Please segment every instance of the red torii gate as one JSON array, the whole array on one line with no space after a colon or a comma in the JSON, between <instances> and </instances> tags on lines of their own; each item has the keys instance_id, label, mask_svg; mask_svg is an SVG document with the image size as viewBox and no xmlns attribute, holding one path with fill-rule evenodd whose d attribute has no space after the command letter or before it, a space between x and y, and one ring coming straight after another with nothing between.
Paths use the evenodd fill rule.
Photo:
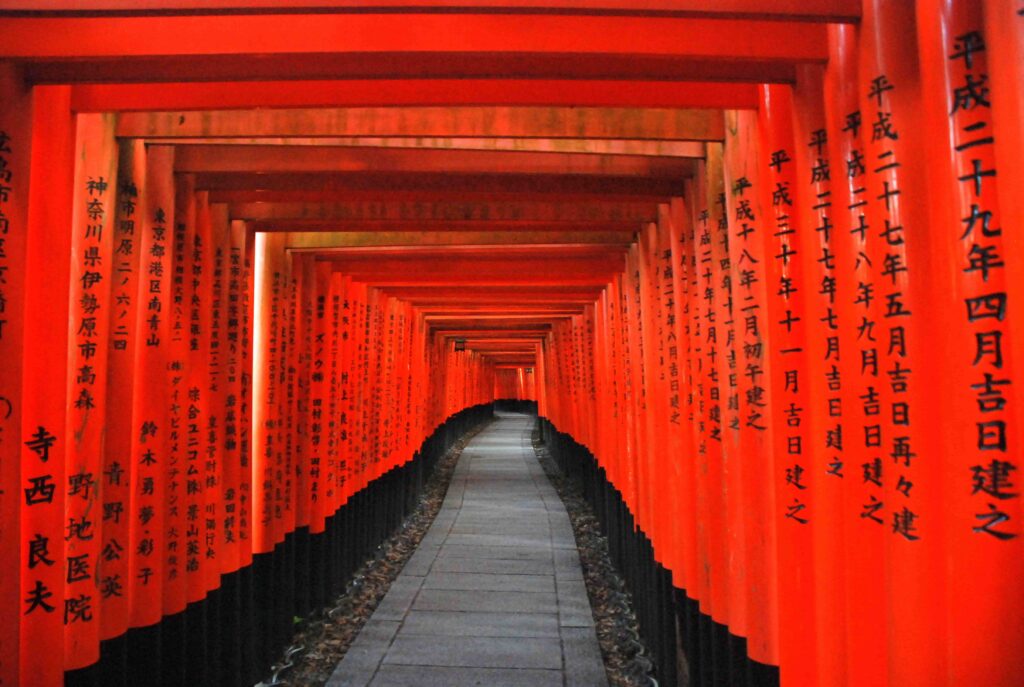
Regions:
<instances>
[{"instance_id":1,"label":"red torii gate","mask_svg":"<svg viewBox=\"0 0 1024 687\"><path fill-rule=\"evenodd\" d=\"M173 0L16 2L0 11L0 210L2 214L0 345L0 552L19 565L1 584L0 631L0 681L45 684L88 677L101 645L131 627L134 655L159 644L153 629L222 596L215 590L266 564L304 528L332 536L330 516L405 462L448 414L493 400L499 379L533 368L535 397L567 456L590 453L651 548L649 565L671 575L682 608L686 654L695 680L740 682L741 655L769 682L777 665L784 684L1013 684L1023 668L1009 648L1022 642L1019 402L1011 387L1020 331L1017 227L1022 221L1022 10L1019 0L935 2L616 0L383 0L377 3L261 0ZM657 644L661 670L670 671L675 648ZM321 427L318 412L351 424ZM211 516L190 526L191 507ZM398 432L392 418L415 418Z\"/></svg>"}]
</instances>

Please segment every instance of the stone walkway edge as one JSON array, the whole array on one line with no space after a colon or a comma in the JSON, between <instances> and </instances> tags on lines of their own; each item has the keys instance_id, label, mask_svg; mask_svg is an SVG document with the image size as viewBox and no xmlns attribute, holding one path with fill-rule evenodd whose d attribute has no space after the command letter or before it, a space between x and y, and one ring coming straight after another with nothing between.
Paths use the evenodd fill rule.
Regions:
<instances>
[{"instance_id":1,"label":"stone walkway edge","mask_svg":"<svg viewBox=\"0 0 1024 687\"><path fill-rule=\"evenodd\" d=\"M328 687L608 687L571 524L563 504L538 463L531 444L534 416L497 412L497 419L464 447L441 509L422 541L327 682Z\"/></svg>"}]
</instances>

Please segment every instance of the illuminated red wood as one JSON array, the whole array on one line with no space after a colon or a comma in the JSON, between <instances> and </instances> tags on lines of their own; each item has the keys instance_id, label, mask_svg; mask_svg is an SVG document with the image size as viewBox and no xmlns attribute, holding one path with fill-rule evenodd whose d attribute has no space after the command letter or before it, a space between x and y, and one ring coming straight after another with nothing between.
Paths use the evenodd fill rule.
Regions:
<instances>
[{"instance_id":1,"label":"illuminated red wood","mask_svg":"<svg viewBox=\"0 0 1024 687\"><path fill-rule=\"evenodd\" d=\"M146 151L144 175L140 180L141 197L135 213L136 231L141 270L135 302L138 312L136 323L136 382L132 403L132 433L127 470L131 489L129 571L125 576L131 584L131 627L146 627L160 621L163 613L164 586L172 568L167 562L172 553L167 516L170 507L177 507L168 488L169 472L174 466L170 449L175 437L167 401L171 385L168 370L171 360L172 291L175 194L173 183L173 150L168 147L153 147Z\"/></svg>"},{"instance_id":2,"label":"illuminated red wood","mask_svg":"<svg viewBox=\"0 0 1024 687\"><path fill-rule=\"evenodd\" d=\"M774 364L767 379L774 407L768 422L772 423L774 468L772 482L775 488L779 577L779 626L793 629L780 635L779 650L780 669L786 684L814 684L819 679L815 646L808 646L815 620L814 596L805 593L814 583L813 532L818 525L815 517L816 485L822 476L810 468L808 422L811 404L808 395L807 314L804 300L796 296L811 288L804 273L800 252L802 234L814 229L799 224L797 212L801 198L796 178L791 88L787 86L764 86L758 115L760 146L763 261L767 298L764 310L767 353Z\"/></svg>"},{"instance_id":3,"label":"illuminated red wood","mask_svg":"<svg viewBox=\"0 0 1024 687\"><path fill-rule=\"evenodd\" d=\"M471 197L475 194L492 194L496 196L599 196L654 201L668 200L677 190L678 180L640 179L630 176L609 176L583 175L576 177L541 174L421 174L401 172L341 172L329 174L297 173L240 173L230 174L206 173L197 175L196 185L198 189L217 192L232 191L255 191L288 192L299 194L319 193L398 192L407 191L451 194L455 193Z\"/></svg>"},{"instance_id":4,"label":"illuminated red wood","mask_svg":"<svg viewBox=\"0 0 1024 687\"><path fill-rule=\"evenodd\" d=\"M377 0L373 6L379 8L399 8L411 11L449 10L503 12L622 14L687 16L694 17L790 18L811 21L855 21L861 14L860 4L853 0L772 0L768 1L722 0L710 6L699 0ZM247 12L291 12L295 10L288 0L103 0L11 0L10 9L26 11L128 12L144 14L154 11L165 13L182 12L197 9L223 9L227 13L241 10ZM319 11L346 12L367 11L363 0L304 0L299 11L315 8Z\"/></svg>"},{"instance_id":5,"label":"illuminated red wood","mask_svg":"<svg viewBox=\"0 0 1024 687\"><path fill-rule=\"evenodd\" d=\"M229 214L234 218L257 221L286 220L334 220L354 223L419 222L426 224L437 222L459 223L470 222L543 224L574 223L591 223L597 225L616 223L633 224L656 220L657 206L652 203L612 203L596 199L585 204L557 201L470 202L466 200L426 202L404 202L397 200L380 199L366 202L312 203L232 203Z\"/></svg>"},{"instance_id":6,"label":"illuminated red wood","mask_svg":"<svg viewBox=\"0 0 1024 687\"><path fill-rule=\"evenodd\" d=\"M499 169L503 173L616 176L640 176L674 180L692 172L692 164L685 158L674 157L615 155L579 153L442 150L324 146L216 145L184 145L179 148L175 163L177 172L209 173L336 172L406 172L464 174L487 174Z\"/></svg>"},{"instance_id":7,"label":"illuminated red wood","mask_svg":"<svg viewBox=\"0 0 1024 687\"><path fill-rule=\"evenodd\" d=\"M729 113L727 121L730 133L725 142L723 168L730 234L729 239L730 272L733 283L738 376L740 434L738 441L746 507L753 516L747 520L745 533L748 591L747 599L748 655L761 664L778 665L779 613L776 525L778 512L774 490L765 488L776 476L773 462L762 458L773 454L772 426L769 420L772 410L772 392L768 379L775 361L767 353L767 317L765 304L768 290L765 273L765 243L761 238L767 233L761 200L762 170L756 112Z\"/></svg>"},{"instance_id":8,"label":"illuminated red wood","mask_svg":"<svg viewBox=\"0 0 1024 687\"><path fill-rule=\"evenodd\" d=\"M149 278L140 276L142 261L142 219L145 213L146 162L145 149L141 142L126 141L120 144L117 181L111 183L113 248L111 259L114 270L110 305L112 309L107 356L108 371L107 408L102 476L96 477L101 489L102 517L102 549L134 544L129 534L131 525L141 516L132 495L131 481L135 461L131 457L143 453L132 451L133 442L141 433L142 422L137 423L133 413L136 380L147 372L138 365L137 351L140 345L138 321L145 318L145 299L140 302L139 284ZM103 560L99 590L101 639L106 640L124 633L129 625L129 598L139 581L129 570L129 556L119 559ZM150 446L155 443L156 420L147 418L151 423L145 431ZM154 606L160 613L159 581ZM162 360L151 366L162 376Z\"/></svg>"},{"instance_id":9,"label":"illuminated red wood","mask_svg":"<svg viewBox=\"0 0 1024 687\"><path fill-rule=\"evenodd\" d=\"M73 88L72 108L80 112L104 111L191 110L266 107L289 108L392 106L554 106L688 108L750 108L756 102L755 78L773 81L789 81L793 75L786 65L740 70L721 62L713 68L702 64L683 69L676 65L668 80L656 80L645 74L643 80L607 79L570 80L544 79L399 79L290 81L286 80L249 82L225 81L190 83L78 83ZM65 80L82 73L60 64L34 73L38 81ZM125 78L121 65L109 72L108 80L118 82ZM707 79L716 75L730 81L718 83L683 79ZM268 73L288 76L268 65ZM168 78L181 79L181 74L168 74ZM732 82L746 76L748 83Z\"/></svg>"},{"instance_id":10,"label":"illuminated red wood","mask_svg":"<svg viewBox=\"0 0 1024 687\"><path fill-rule=\"evenodd\" d=\"M806 428L803 465L814 474L814 527L809 548L813 551L815 633L819 673L823 680L842 680L846 664L846 638L831 629L846 624L844 593L845 514L843 506L843 422L841 362L843 355L839 328L850 323L840 321L837 263L832 243L838 240L831 216L847 208L833 200L831 178L842 179L841 170L831 171L825 113L824 69L812 65L801 70L793 94L793 151L795 206L793 215L797 229L794 243L802 274L807 354L805 383L808 403L802 420Z\"/></svg>"},{"instance_id":11,"label":"illuminated red wood","mask_svg":"<svg viewBox=\"0 0 1024 687\"><path fill-rule=\"evenodd\" d=\"M308 62L298 59L290 76L302 78L304 66L321 68L323 54L361 56L377 61L375 54L405 55L409 67L428 62L431 52L445 60L462 54L515 55L534 53L592 57L578 64L593 65L607 55L725 58L729 60L824 61L828 54L824 27L785 22L684 19L657 17L622 17L537 15L421 14L414 23L392 14L314 15L275 15L127 17L0 17L0 29L8 38L3 52L11 57L34 58L76 57L80 65L91 67L83 58L190 56L181 66L197 65L201 56L249 55L255 51L282 66L306 55ZM254 75L259 63L246 57Z\"/></svg>"},{"instance_id":12,"label":"illuminated red wood","mask_svg":"<svg viewBox=\"0 0 1024 687\"><path fill-rule=\"evenodd\" d=\"M75 126L69 107L69 89L58 87L35 89L32 95L32 130L27 227L25 313L49 313L49 317L27 317L25 321L23 368L21 474L18 493L24 499L24 489L40 488L38 499L21 500L20 603L20 666L22 675L30 675L39 685L63 685L63 593L66 577L63 561L64 515L66 475L65 458L71 440L66 431L69 330L62 325L69 317L70 261L59 256L70 256L75 142ZM42 499L52 486L52 499Z\"/></svg>"},{"instance_id":13,"label":"illuminated red wood","mask_svg":"<svg viewBox=\"0 0 1024 687\"><path fill-rule=\"evenodd\" d=\"M489 232L588 232L592 235L601 233L618 232L628 235L615 237L620 241L628 240L637 229L633 224L547 223L508 223L441 221L433 222L417 221L353 222L341 220L274 220L253 222L254 231L301 232L421 232L425 231L438 232L461 232L485 230Z\"/></svg>"},{"instance_id":14,"label":"illuminated red wood","mask_svg":"<svg viewBox=\"0 0 1024 687\"><path fill-rule=\"evenodd\" d=\"M4 276L0 292L0 359L6 361L0 368L0 554L8 563L9 572L0 583L0 616L8 618L21 617L20 561L22 546L20 522L21 516L22 449L18 441L22 428L22 377L27 354L24 344L24 315L21 305L25 299L28 204L32 131L32 94L22 85L20 73L11 65L4 65L0 70L0 128L5 142L0 147L0 157L3 161L5 197L0 203L0 247L0 271ZM0 625L0 684L19 684L19 622L7 622Z\"/></svg>"},{"instance_id":15,"label":"illuminated red wood","mask_svg":"<svg viewBox=\"0 0 1024 687\"><path fill-rule=\"evenodd\" d=\"M178 614L186 608L188 592L186 582L187 552L187 474L189 418L190 358L191 275L190 264L195 235L195 204L194 179L187 175L174 181L172 174L173 200L173 239L171 260L174 272L170 296L173 306L168 313L170 330L168 345L167 387L168 393L166 413L169 429L168 457L165 474L165 493L167 501L165 520L167 537L163 594L163 615Z\"/></svg>"},{"instance_id":16,"label":"illuminated red wood","mask_svg":"<svg viewBox=\"0 0 1024 687\"><path fill-rule=\"evenodd\" d=\"M113 248L117 163L113 115L79 115L76 124L76 160L71 230L71 276L67 391L68 399L65 433L73 437L65 457L68 497L65 505L64 574L65 669L81 668L95 663L99 657L100 624L99 583L96 573L102 562L102 517L94 506L104 468L102 455L106 408L108 334L113 312L110 296L115 275Z\"/></svg>"},{"instance_id":17,"label":"illuminated red wood","mask_svg":"<svg viewBox=\"0 0 1024 687\"><path fill-rule=\"evenodd\" d=\"M918 109L931 139L944 141L938 147L916 142L927 157L921 163L925 171L929 231L916 235L906 230L907 259L915 279L918 265L927 265L930 286L917 307L925 319L948 331L942 339L919 348L917 353L935 373L922 383L938 382L943 402L937 419L926 410L917 410L916 426L929 422L925 436L915 436L914 502L910 506L919 516L922 527L913 551L917 569L945 562L949 577L945 590L949 610L941 619L934 616L934 606L913 619L898 616L893 623L908 628L914 620L932 625L950 619L948 627L939 626L936 635L948 648L941 658L933 655L936 645L928 643L895 646L891 681L943 680L948 684L974 679L993 684L1011 684L1024 668L1024 658L989 648L979 637L996 633L1014 644L1024 640L1024 593L1009 581L1024 573L1021 538L1024 515L1018 490L998 481L998 471L1018 474L1022 456L1019 427L1013 422L1016 397L1012 385L1000 385L1004 405L985 392L987 383L1015 379L1020 359L1011 352L1022 349L1007 313L1015 309L1010 283L1021 280L1003 256L1019 252L1019 240L1010 230L1012 219L1002 212L1003 184L1015 176L1003 177L995 118L1000 102L985 97L995 89L1020 85L998 81L998 64L1008 57L987 41L985 9L979 2L916 2L921 85ZM931 596L930 590L914 590L897 601L896 615L910 613L922 601L913 592ZM922 460L921 456L942 454L940 465ZM962 604L965 595L982 594L976 603ZM993 84L978 100L977 84ZM977 306L1002 300L995 311ZM987 601L993 597L992 589L999 598L998 608ZM1023 24L1024 15L1007 20ZM938 532L927 520L941 522ZM925 408L923 397L913 408ZM895 584L909 581L894 575Z\"/></svg>"},{"instance_id":18,"label":"illuminated red wood","mask_svg":"<svg viewBox=\"0 0 1024 687\"><path fill-rule=\"evenodd\" d=\"M124 113L118 118L118 137L202 138L207 137L255 138L300 136L307 138L350 136L448 137L482 137L487 136L564 139L578 138L656 140L717 140L724 135L721 117L713 110L690 109L559 107L453 107L248 110L236 111Z\"/></svg>"}]
</instances>

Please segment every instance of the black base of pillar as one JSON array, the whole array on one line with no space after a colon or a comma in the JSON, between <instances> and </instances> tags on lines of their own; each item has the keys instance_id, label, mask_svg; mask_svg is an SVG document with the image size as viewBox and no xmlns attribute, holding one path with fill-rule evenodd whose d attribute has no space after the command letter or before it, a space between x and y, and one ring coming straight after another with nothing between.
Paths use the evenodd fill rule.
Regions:
<instances>
[{"instance_id":1,"label":"black base of pillar","mask_svg":"<svg viewBox=\"0 0 1024 687\"><path fill-rule=\"evenodd\" d=\"M779 667L756 662L747 655L746 639L730 633L728 627L713 620L685 590L673 587L671 574L657 559L649 538L636 525L619 491L612 485L592 454L568 435L560 432L547 419L541 418L541 437L552 457L566 475L578 481L608 540L610 558L626 582L632 595L641 635L651 653L655 666L654 675L662 687L779 687Z\"/></svg>"},{"instance_id":2,"label":"black base of pillar","mask_svg":"<svg viewBox=\"0 0 1024 687\"><path fill-rule=\"evenodd\" d=\"M323 607L344 589L352 574L418 505L425 483L442 456L466 433L494 416L491 403L464 409L437 428L408 463L395 467L365 487L326 520L325 532L313 534L304 526L288 534L272 551L254 555L251 565L221 577L220 586L176 615L165 616L158 625L131 629L124 635L101 643L100 660L92 666L65 673L65 684L74 687L136 687L143 684L165 687L246 687L270 677L270 668L294 637L296 618L304 618Z\"/></svg>"}]
</instances>

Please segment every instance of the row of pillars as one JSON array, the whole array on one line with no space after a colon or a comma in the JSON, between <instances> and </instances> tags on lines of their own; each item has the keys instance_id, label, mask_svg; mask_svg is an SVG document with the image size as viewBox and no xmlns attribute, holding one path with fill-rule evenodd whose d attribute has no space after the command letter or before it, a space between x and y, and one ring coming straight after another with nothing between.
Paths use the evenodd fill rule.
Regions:
<instances>
[{"instance_id":1,"label":"row of pillars","mask_svg":"<svg viewBox=\"0 0 1024 687\"><path fill-rule=\"evenodd\" d=\"M281 545L297 528L317 536L334 513L383 475L409 462L440 425L464 409L490 403L498 386L494 363L431 332L424 317L409 305L336 271L313 253L288 250L285 234L256 233L194 187L192 176L174 174L174 148L114 137L114 114L72 115L66 87L38 87L26 93L11 72L0 81L0 513L0 553L9 565L0 579L0 685L60 685L66 673L97 664L102 642L161 622L206 599L225 579ZM522 397L522 385L505 383L508 391Z\"/></svg>"},{"instance_id":2,"label":"row of pillars","mask_svg":"<svg viewBox=\"0 0 1024 687\"><path fill-rule=\"evenodd\" d=\"M758 111L727 112L725 145L711 144L698 175L629 251L626 269L585 313L557 326L541 360L540 413L591 451L679 588L707 615L746 641L751 660L781 667L782 685L979 685L1011 687L1024 675L1024 532L1021 418L1024 412L1013 369L1024 361L1024 245L1024 5L1019 2L866 2L861 26L831 26L828 66L799 68L796 84L762 86Z\"/></svg>"}]
</instances>

